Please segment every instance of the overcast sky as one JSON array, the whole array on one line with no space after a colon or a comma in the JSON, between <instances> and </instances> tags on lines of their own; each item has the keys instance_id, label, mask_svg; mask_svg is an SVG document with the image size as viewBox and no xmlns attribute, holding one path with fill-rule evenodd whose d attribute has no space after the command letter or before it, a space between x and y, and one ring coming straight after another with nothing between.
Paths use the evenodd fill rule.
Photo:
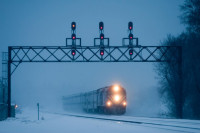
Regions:
<instances>
[{"instance_id":1,"label":"overcast sky","mask_svg":"<svg viewBox=\"0 0 200 133\"><path fill-rule=\"evenodd\" d=\"M110 45L121 45L122 38L128 36L127 27L128 22L131 21L134 23L134 36L139 37L140 45L160 45L160 43L168 34L177 35L181 33L185 28L181 25L178 16L181 14L179 10L179 5L183 3L183 0L53 0L0 0L0 52L7 51L7 46L16 46L20 45L25 46L65 46L65 38L71 36L71 31L70 27L73 20L77 23L77 37L82 37L82 45L93 46L93 38L99 37L98 26L99 21L103 21L105 26L104 32L105 36L110 38ZM53 96L59 99L63 95L67 95L70 93L76 93L82 91L92 90L115 83L122 84L127 90L130 102L139 101L130 108L136 105L141 105L141 99L148 98L152 104L156 104L157 96L157 89L158 83L154 69L153 64L149 63L60 63L50 63L46 64L42 63L38 64L34 63L25 63L20 65L12 76L12 101L21 104L34 104L38 101L49 101ZM143 100L145 107L145 101Z\"/></svg>"}]
</instances>

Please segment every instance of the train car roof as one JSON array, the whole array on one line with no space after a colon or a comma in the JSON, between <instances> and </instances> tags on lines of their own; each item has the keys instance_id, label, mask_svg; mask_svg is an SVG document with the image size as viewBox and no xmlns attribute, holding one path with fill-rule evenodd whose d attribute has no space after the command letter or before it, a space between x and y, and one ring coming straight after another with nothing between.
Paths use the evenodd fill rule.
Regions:
<instances>
[{"instance_id":1,"label":"train car roof","mask_svg":"<svg viewBox=\"0 0 200 133\"><path fill-rule=\"evenodd\" d=\"M109 88L114 85L112 85L108 86L102 87L98 89L85 92L78 93L67 96L63 96L63 98L75 97L78 96L83 95L87 93L92 93L98 91L104 90Z\"/></svg>"}]
</instances>

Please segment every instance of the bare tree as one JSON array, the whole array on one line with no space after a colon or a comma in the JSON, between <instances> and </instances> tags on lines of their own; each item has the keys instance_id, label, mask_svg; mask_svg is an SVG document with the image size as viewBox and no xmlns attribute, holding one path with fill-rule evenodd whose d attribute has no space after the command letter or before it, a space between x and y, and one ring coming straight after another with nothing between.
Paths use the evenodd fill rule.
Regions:
<instances>
[{"instance_id":1,"label":"bare tree","mask_svg":"<svg viewBox=\"0 0 200 133\"><path fill-rule=\"evenodd\" d=\"M164 64L160 64L156 66L160 79L160 83L162 84L160 88L160 93L166 103L168 103L168 107L170 110L172 115L179 118L189 118L200 119L200 62L200 0L185 0L184 4L181 6L181 10L183 13L181 17L181 22L187 25L187 32L183 33L177 37L170 36L161 43L161 45L168 45L166 46L177 45L182 46L182 62L180 67L177 63L169 62ZM176 69L182 67L182 74ZM181 83L181 76L185 77L183 78L182 83L183 87L180 87ZM168 55L171 56L176 58L176 56Z\"/></svg>"},{"instance_id":2,"label":"bare tree","mask_svg":"<svg viewBox=\"0 0 200 133\"><path fill-rule=\"evenodd\" d=\"M175 117L182 118L183 114L183 108L185 100L184 87L182 87L183 82L182 79L182 68L181 70L182 64L179 58L180 58L179 53L175 53L178 54L175 56L173 55L174 53L170 53L168 56L171 58L175 58L176 61L168 62L156 65L156 71L157 71L160 78L160 83L162 84L160 88L160 93L164 100L167 104L170 111L170 114ZM185 42L185 38L184 34L177 38L170 35L168 36L166 40L161 43L161 45L170 46L177 46L184 45L183 43Z\"/></svg>"},{"instance_id":3,"label":"bare tree","mask_svg":"<svg viewBox=\"0 0 200 133\"><path fill-rule=\"evenodd\" d=\"M181 7L181 11L183 12L181 16L181 21L182 23L187 25L187 27L188 31L197 32L195 33L200 33L200 0L185 0L184 4Z\"/></svg>"}]
</instances>

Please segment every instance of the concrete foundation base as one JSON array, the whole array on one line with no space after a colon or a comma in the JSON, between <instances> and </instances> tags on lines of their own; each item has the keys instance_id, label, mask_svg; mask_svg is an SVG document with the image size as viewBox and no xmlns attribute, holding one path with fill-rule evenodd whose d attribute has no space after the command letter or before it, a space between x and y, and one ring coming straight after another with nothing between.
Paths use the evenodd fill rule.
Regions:
<instances>
[{"instance_id":1,"label":"concrete foundation base","mask_svg":"<svg viewBox=\"0 0 200 133\"><path fill-rule=\"evenodd\" d=\"M8 108L7 104L2 104L1 102L0 107L0 121L3 120L5 120L8 116ZM15 107L13 104L11 107L11 117L15 117Z\"/></svg>"},{"instance_id":2,"label":"concrete foundation base","mask_svg":"<svg viewBox=\"0 0 200 133\"><path fill-rule=\"evenodd\" d=\"M3 120L7 118L8 114L8 109L7 104L0 104L0 120Z\"/></svg>"}]
</instances>

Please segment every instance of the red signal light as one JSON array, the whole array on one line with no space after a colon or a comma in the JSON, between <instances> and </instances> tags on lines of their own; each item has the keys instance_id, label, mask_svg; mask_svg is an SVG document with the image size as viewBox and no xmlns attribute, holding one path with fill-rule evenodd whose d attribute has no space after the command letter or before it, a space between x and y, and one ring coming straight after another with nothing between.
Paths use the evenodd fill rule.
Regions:
<instances>
[{"instance_id":1,"label":"red signal light","mask_svg":"<svg viewBox=\"0 0 200 133\"><path fill-rule=\"evenodd\" d=\"M129 35L129 39L132 40L133 38L133 34L131 32Z\"/></svg>"},{"instance_id":2,"label":"red signal light","mask_svg":"<svg viewBox=\"0 0 200 133\"><path fill-rule=\"evenodd\" d=\"M74 34L72 34L72 40L75 40L76 39L76 35Z\"/></svg>"},{"instance_id":3,"label":"red signal light","mask_svg":"<svg viewBox=\"0 0 200 133\"><path fill-rule=\"evenodd\" d=\"M129 55L133 55L133 50L131 48L129 51Z\"/></svg>"},{"instance_id":4,"label":"red signal light","mask_svg":"<svg viewBox=\"0 0 200 133\"><path fill-rule=\"evenodd\" d=\"M104 54L104 50L100 50L100 55L103 56Z\"/></svg>"},{"instance_id":5,"label":"red signal light","mask_svg":"<svg viewBox=\"0 0 200 133\"><path fill-rule=\"evenodd\" d=\"M131 22L129 22L128 25L129 30L132 30L133 28L133 23Z\"/></svg>"},{"instance_id":6,"label":"red signal light","mask_svg":"<svg viewBox=\"0 0 200 133\"><path fill-rule=\"evenodd\" d=\"M102 32L100 35L100 39L103 40L104 38L104 34Z\"/></svg>"},{"instance_id":7,"label":"red signal light","mask_svg":"<svg viewBox=\"0 0 200 133\"><path fill-rule=\"evenodd\" d=\"M76 52L77 51L73 50L71 52L72 56L75 56Z\"/></svg>"},{"instance_id":8,"label":"red signal light","mask_svg":"<svg viewBox=\"0 0 200 133\"><path fill-rule=\"evenodd\" d=\"M103 30L104 25L103 22L99 22L99 29L102 30Z\"/></svg>"}]
</instances>

